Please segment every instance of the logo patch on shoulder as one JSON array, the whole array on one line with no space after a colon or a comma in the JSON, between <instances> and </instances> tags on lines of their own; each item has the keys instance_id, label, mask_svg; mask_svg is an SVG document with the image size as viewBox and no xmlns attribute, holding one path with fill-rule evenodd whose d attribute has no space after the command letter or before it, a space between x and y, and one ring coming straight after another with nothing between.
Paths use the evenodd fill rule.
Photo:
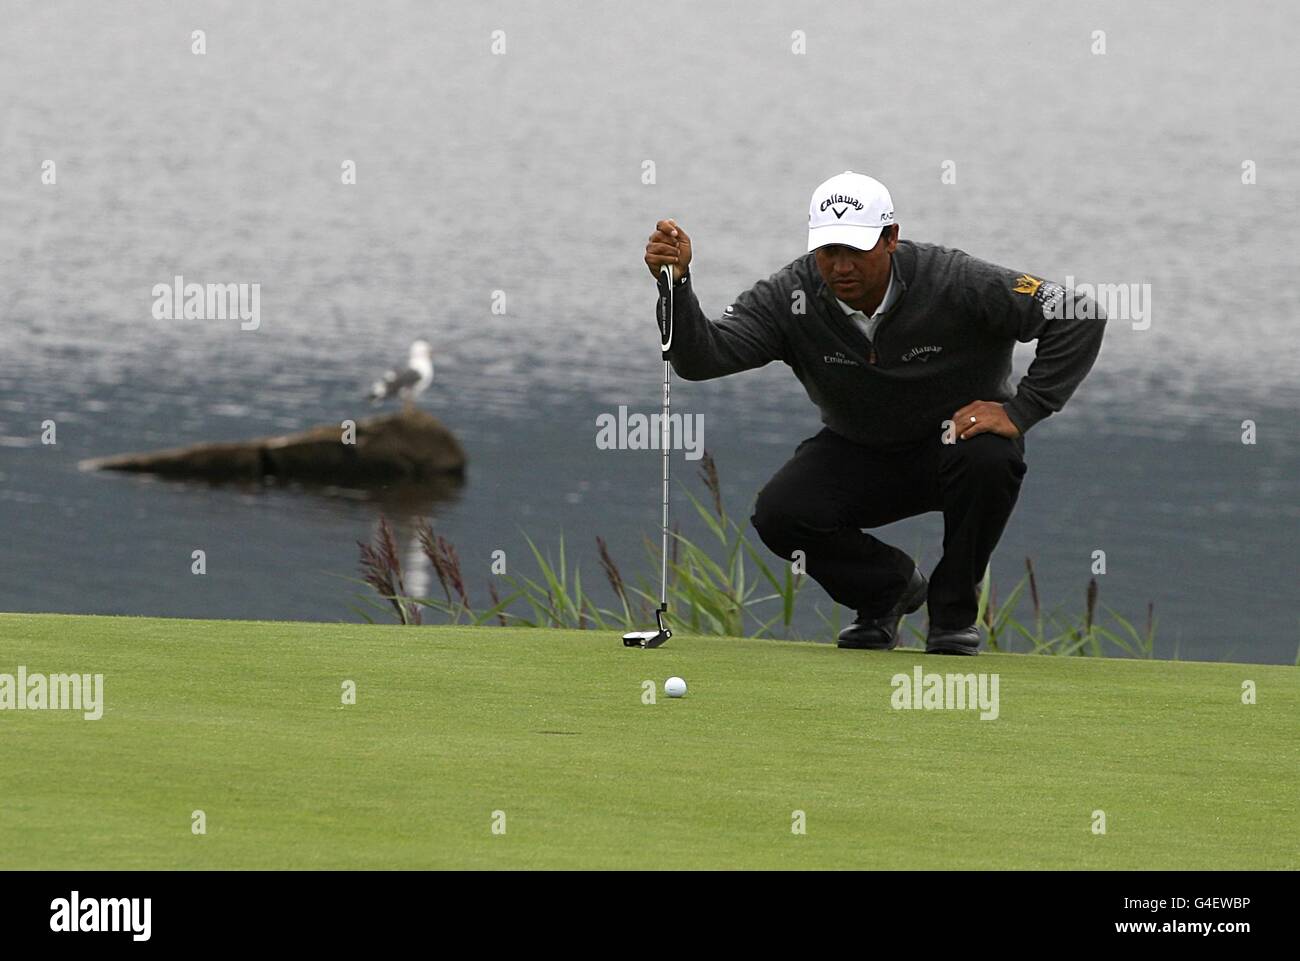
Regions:
<instances>
[{"instance_id":1,"label":"logo patch on shoulder","mask_svg":"<svg viewBox=\"0 0 1300 961\"><path fill-rule=\"evenodd\" d=\"M1032 296L1037 293L1043 281L1026 274L1022 274L1016 281L1012 291Z\"/></svg>"},{"instance_id":2,"label":"logo patch on shoulder","mask_svg":"<svg viewBox=\"0 0 1300 961\"><path fill-rule=\"evenodd\" d=\"M1041 305L1042 313L1045 319L1053 319L1059 306L1067 293L1061 285L1054 283L1044 283L1033 299Z\"/></svg>"}]
</instances>

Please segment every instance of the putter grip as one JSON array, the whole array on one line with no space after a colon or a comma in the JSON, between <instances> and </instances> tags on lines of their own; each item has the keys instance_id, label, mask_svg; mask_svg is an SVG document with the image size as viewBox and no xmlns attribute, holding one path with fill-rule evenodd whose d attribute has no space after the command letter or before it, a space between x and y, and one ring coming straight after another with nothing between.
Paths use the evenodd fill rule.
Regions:
<instances>
[{"instance_id":1,"label":"putter grip","mask_svg":"<svg viewBox=\"0 0 1300 961\"><path fill-rule=\"evenodd\" d=\"M673 282L671 266L663 265L657 279L659 294L656 314L661 338L661 352L667 353L671 346L672 340L673 314Z\"/></svg>"}]
</instances>

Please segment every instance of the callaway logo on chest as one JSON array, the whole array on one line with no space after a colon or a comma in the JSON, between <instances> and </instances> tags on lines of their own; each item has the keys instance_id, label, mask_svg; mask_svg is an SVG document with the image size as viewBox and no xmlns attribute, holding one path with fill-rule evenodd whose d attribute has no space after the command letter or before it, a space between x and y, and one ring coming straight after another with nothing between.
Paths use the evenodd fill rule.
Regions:
<instances>
[{"instance_id":1,"label":"callaway logo on chest","mask_svg":"<svg viewBox=\"0 0 1300 961\"><path fill-rule=\"evenodd\" d=\"M911 348L902 354L900 358L902 362L906 363L915 359L923 363L929 360L932 354L936 354L942 351L944 347L937 345L925 345Z\"/></svg>"}]
</instances>

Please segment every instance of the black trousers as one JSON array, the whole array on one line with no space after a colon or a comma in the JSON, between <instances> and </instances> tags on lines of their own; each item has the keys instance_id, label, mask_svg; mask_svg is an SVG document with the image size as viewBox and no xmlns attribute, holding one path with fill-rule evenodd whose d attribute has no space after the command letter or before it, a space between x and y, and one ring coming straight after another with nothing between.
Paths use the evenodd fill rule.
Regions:
<instances>
[{"instance_id":1,"label":"black trousers","mask_svg":"<svg viewBox=\"0 0 1300 961\"><path fill-rule=\"evenodd\" d=\"M800 444L795 453L759 493L751 521L763 542L777 555L788 560L802 550L807 571L835 601L869 617L884 616L899 599L916 566L910 556L863 531L931 511L944 512L943 555L930 577L928 610L931 627L960 628L974 624L977 610L977 587L1015 505L1025 471L1023 436L1013 440L989 433L943 445L940 436L901 451L881 452L855 444L826 428Z\"/></svg>"}]
</instances>

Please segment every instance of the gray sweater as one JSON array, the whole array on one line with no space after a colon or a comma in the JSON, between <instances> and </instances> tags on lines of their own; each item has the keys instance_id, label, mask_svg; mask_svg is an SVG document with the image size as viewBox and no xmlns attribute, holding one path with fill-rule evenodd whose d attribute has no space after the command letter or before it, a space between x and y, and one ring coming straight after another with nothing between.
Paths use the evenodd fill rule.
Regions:
<instances>
[{"instance_id":1,"label":"gray sweater","mask_svg":"<svg viewBox=\"0 0 1300 961\"><path fill-rule=\"evenodd\" d=\"M982 261L960 250L902 240L893 254L896 283L902 282L902 294L882 316L871 342L844 312L817 270L814 253L807 253L740 295L720 320L710 321L702 312L688 277L675 289L672 348L668 355L677 374L687 380L706 380L780 361L789 365L821 412L823 423L841 436L868 447L901 448L942 432L942 422L972 400L1000 401L1021 433L1062 407L1094 364L1104 332L1105 316L1094 302L1056 284ZM1010 382L1015 341L1037 340L1036 357L1013 393ZM1073 312L1066 309L1065 298L1073 298Z\"/></svg>"}]
</instances>

